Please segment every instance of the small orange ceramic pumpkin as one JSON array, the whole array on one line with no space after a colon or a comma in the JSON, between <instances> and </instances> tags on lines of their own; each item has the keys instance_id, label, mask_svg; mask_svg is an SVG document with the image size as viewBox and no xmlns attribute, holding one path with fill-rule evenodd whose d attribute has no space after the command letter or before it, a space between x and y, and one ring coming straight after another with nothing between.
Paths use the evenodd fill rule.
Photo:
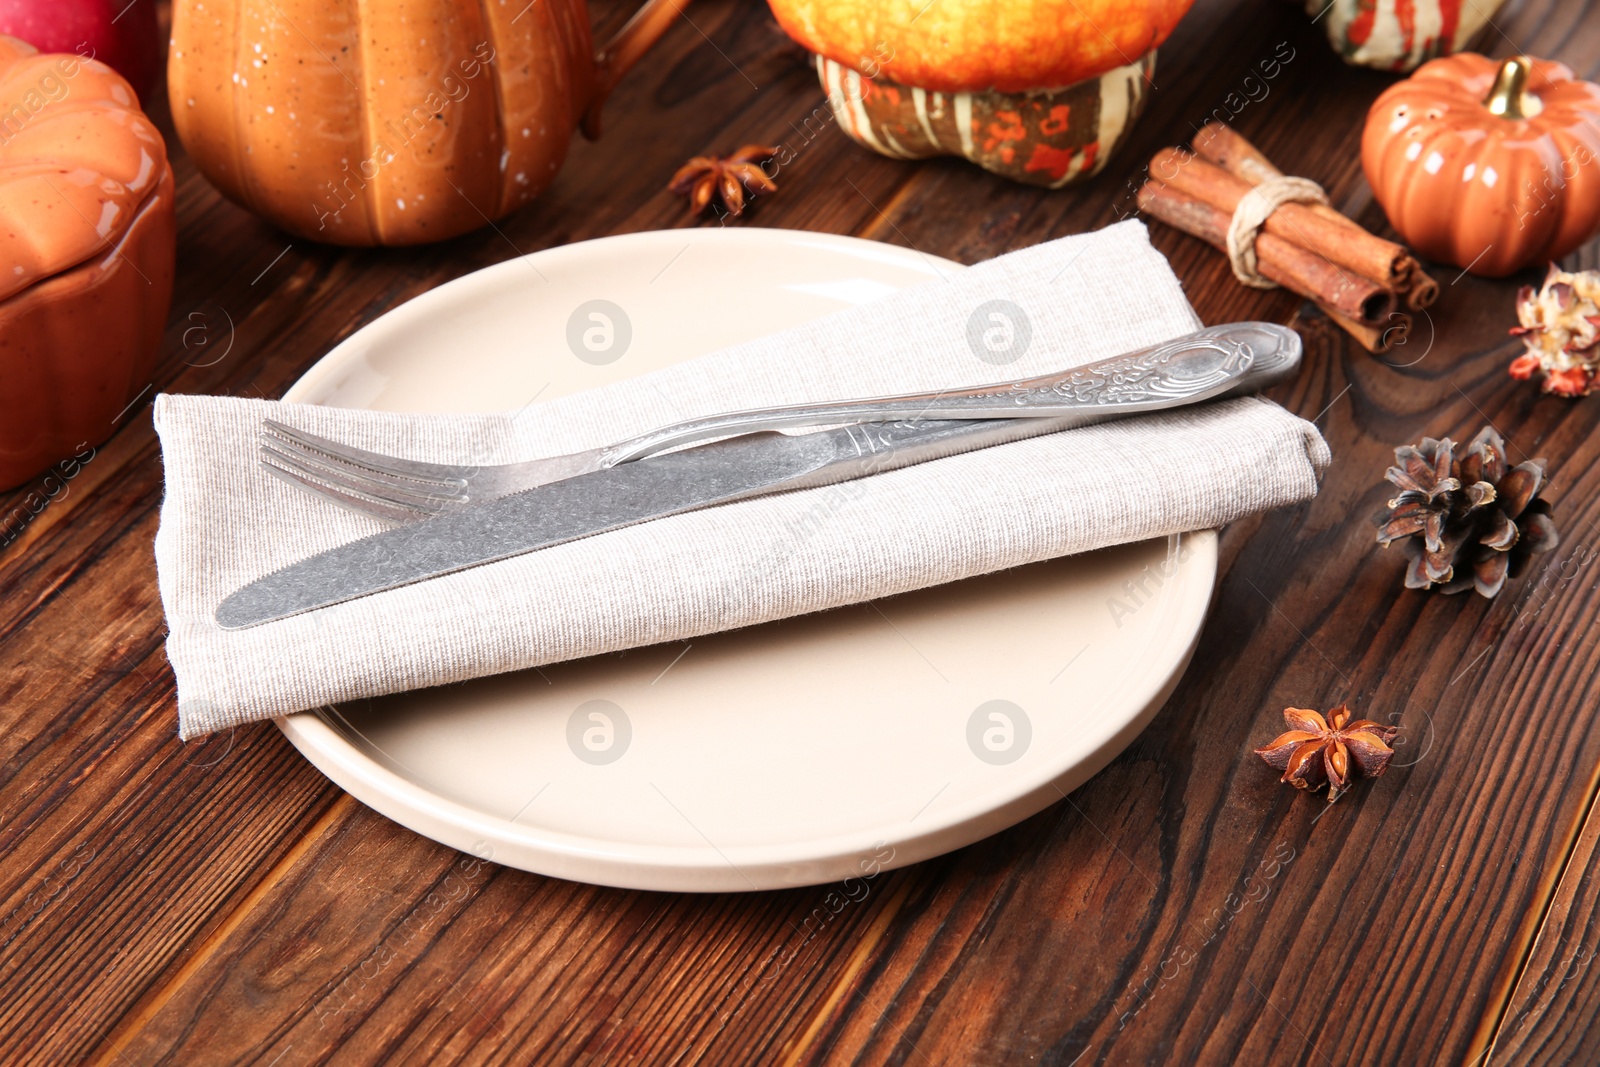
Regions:
<instances>
[{"instance_id":1,"label":"small orange ceramic pumpkin","mask_svg":"<svg viewBox=\"0 0 1600 1067\"><path fill-rule=\"evenodd\" d=\"M1567 254L1600 231L1600 86L1575 79L1570 69L1559 63L1521 57L1501 63L1473 53L1433 60L1380 96L1369 112L1362 141L1362 159L1367 178L1395 229L1423 256L1495 278Z\"/></svg>"},{"instance_id":2,"label":"small orange ceramic pumpkin","mask_svg":"<svg viewBox=\"0 0 1600 1067\"><path fill-rule=\"evenodd\" d=\"M107 66L75 55L42 54L20 40L0 35L0 489L10 488L108 438L132 400L149 388L171 300L175 254L173 179L162 137L141 111L130 85Z\"/></svg>"},{"instance_id":3,"label":"small orange ceramic pumpkin","mask_svg":"<svg viewBox=\"0 0 1600 1067\"><path fill-rule=\"evenodd\" d=\"M343 245L406 245L440 240L477 229L529 202L553 180L580 119L588 135L598 135L599 107L615 82L676 19L685 0L650 0L598 55L591 53L591 31L583 0L389 0L372 3L353 0L175 0L168 75L169 93L177 133L202 172L227 196L296 236Z\"/></svg>"}]
</instances>

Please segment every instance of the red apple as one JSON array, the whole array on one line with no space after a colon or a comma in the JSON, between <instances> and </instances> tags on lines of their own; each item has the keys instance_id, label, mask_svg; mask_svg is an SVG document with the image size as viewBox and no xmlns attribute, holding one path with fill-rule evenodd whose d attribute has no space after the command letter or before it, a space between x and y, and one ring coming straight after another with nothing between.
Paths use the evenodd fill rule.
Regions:
<instances>
[{"instance_id":1,"label":"red apple","mask_svg":"<svg viewBox=\"0 0 1600 1067\"><path fill-rule=\"evenodd\" d=\"M163 70L165 51L157 22L155 0L0 0L0 33L19 38L44 52L75 53L100 60L125 77L146 104Z\"/></svg>"}]
</instances>

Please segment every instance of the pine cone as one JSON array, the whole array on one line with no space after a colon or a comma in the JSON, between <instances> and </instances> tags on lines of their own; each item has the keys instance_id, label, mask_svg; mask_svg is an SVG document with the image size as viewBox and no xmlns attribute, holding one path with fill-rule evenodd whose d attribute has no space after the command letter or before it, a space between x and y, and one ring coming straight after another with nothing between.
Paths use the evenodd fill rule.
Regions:
<instances>
[{"instance_id":1,"label":"pine cone","mask_svg":"<svg viewBox=\"0 0 1600 1067\"><path fill-rule=\"evenodd\" d=\"M1514 378L1530 379L1537 370L1543 374L1542 391L1568 397L1586 396L1596 388L1596 375L1600 368L1600 272L1565 273L1552 264L1538 293L1530 286L1522 286L1517 295L1518 325L1509 332L1523 339L1527 352L1512 362L1509 371Z\"/></svg>"},{"instance_id":2,"label":"pine cone","mask_svg":"<svg viewBox=\"0 0 1600 1067\"><path fill-rule=\"evenodd\" d=\"M1402 490L1377 517L1379 544L1400 541L1410 561L1405 580L1406 587L1456 593L1474 587L1484 598L1497 596L1508 576L1520 574L1530 554L1548 552L1560 543L1547 502L1538 497L1545 484L1544 459L1530 460L1507 469L1504 441L1492 427L1485 427L1474 437L1459 460L1452 440L1426 438L1417 446L1401 446L1394 451L1398 466L1388 468L1386 479Z\"/></svg>"}]
</instances>

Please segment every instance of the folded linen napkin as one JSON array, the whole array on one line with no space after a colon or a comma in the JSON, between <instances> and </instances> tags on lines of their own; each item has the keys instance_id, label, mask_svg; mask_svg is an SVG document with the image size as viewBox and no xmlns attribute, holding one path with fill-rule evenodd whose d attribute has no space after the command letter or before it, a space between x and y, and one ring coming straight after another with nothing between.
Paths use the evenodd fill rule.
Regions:
<instances>
[{"instance_id":1,"label":"folded linen napkin","mask_svg":"<svg viewBox=\"0 0 1600 1067\"><path fill-rule=\"evenodd\" d=\"M154 406L167 481L155 551L184 738L324 704L435 685L769 621L1133 540L1220 526L1247 514L1312 497L1329 450L1314 427L1264 399L1246 398L1017 442L829 487L761 498L642 524L250 629L224 632L212 617L223 597L267 572L384 527L297 491L262 472L256 461L256 434L264 417L377 451L434 461L499 463L584 449L681 419L738 408L979 384L1039 374L1142 347L1199 328L1176 279L1137 221L1025 249L808 324L621 383L530 407L518 415L420 415L349 410L224 397L161 395ZM1001 366L977 357L967 335L973 310L990 300L1011 300L1031 321L1032 341L1022 359Z\"/></svg>"}]
</instances>

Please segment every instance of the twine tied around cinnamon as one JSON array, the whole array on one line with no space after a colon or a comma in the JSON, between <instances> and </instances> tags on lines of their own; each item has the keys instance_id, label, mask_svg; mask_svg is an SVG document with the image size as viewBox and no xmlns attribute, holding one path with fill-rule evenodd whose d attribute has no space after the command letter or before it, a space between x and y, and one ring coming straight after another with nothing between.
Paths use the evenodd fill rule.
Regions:
<instances>
[{"instance_id":1,"label":"twine tied around cinnamon","mask_svg":"<svg viewBox=\"0 0 1600 1067\"><path fill-rule=\"evenodd\" d=\"M1257 237L1269 216L1283 204L1292 202L1329 204L1328 196L1320 185L1309 179L1292 176L1282 176L1269 179L1253 187L1241 197L1233 213L1226 237L1227 252L1234 275L1242 284L1261 289L1276 288L1278 284L1259 274L1255 245Z\"/></svg>"}]
</instances>

